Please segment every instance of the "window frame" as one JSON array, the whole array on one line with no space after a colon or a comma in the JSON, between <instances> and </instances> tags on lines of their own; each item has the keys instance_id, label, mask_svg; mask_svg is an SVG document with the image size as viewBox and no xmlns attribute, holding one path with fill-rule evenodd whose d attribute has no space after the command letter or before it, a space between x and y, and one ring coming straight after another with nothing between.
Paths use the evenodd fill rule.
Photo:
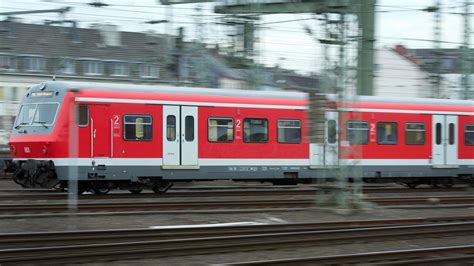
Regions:
<instances>
[{"instance_id":1,"label":"window frame","mask_svg":"<svg viewBox=\"0 0 474 266\"><path fill-rule=\"evenodd\" d=\"M88 104L79 104L75 106L77 107L76 110L76 125L81 128L88 127L90 123L90 109ZM79 124L79 107L82 106L86 106L87 108L87 124L83 125Z\"/></svg>"},{"instance_id":2,"label":"window frame","mask_svg":"<svg viewBox=\"0 0 474 266\"><path fill-rule=\"evenodd\" d=\"M242 135L242 139L244 143L268 143L270 139L270 134L269 129L270 127L268 118L249 117L248 117L242 119L242 128L243 130ZM267 123L266 130L267 128L267 139L264 141L246 141L245 138L245 120L251 120L249 119L254 119L265 120Z\"/></svg>"},{"instance_id":3,"label":"window frame","mask_svg":"<svg viewBox=\"0 0 474 266\"><path fill-rule=\"evenodd\" d=\"M463 134L464 140L464 145L467 146L474 146L474 141L473 144L469 144L465 141L467 140L466 135L467 132L471 132L474 134L474 130L471 131L471 130L468 131L467 128L469 126L474 128L474 124L465 124L464 127L464 132L463 130L464 136Z\"/></svg>"},{"instance_id":4,"label":"window frame","mask_svg":"<svg viewBox=\"0 0 474 266\"><path fill-rule=\"evenodd\" d=\"M123 122L123 130L122 128L123 134L123 140L126 141L131 141L148 142L153 141L153 116L150 114L123 114L122 120ZM129 116L139 116L150 117L150 123L139 123L145 125L150 125L151 127L151 134L150 139L127 139L126 136L126 125L129 124L133 125L137 125L137 123L127 123L126 121L126 117Z\"/></svg>"},{"instance_id":5,"label":"window frame","mask_svg":"<svg viewBox=\"0 0 474 266\"><path fill-rule=\"evenodd\" d=\"M46 58L39 56L28 56L24 58L24 68L25 72L35 72L39 73L46 72L47 70L47 62ZM32 66L39 67L37 68L32 68Z\"/></svg>"},{"instance_id":6,"label":"window frame","mask_svg":"<svg viewBox=\"0 0 474 266\"><path fill-rule=\"evenodd\" d=\"M378 121L376 124L375 129L376 127L376 143L379 145L398 145L398 122L390 121ZM396 139L394 143L380 143L379 140L379 136L377 131L378 129L379 124L382 124L380 123L391 124L395 124L396 134Z\"/></svg>"},{"instance_id":7,"label":"window frame","mask_svg":"<svg viewBox=\"0 0 474 266\"><path fill-rule=\"evenodd\" d=\"M217 116L219 117L208 117L207 126L207 138L208 142L213 143L233 143L235 139L235 124L234 118L230 117L223 117ZM232 122L232 140L228 141L218 141L220 140L214 141L210 140L209 137L210 136L209 131L210 124L209 124L211 119L230 119ZM212 125L215 127L220 127L217 125Z\"/></svg>"},{"instance_id":8,"label":"window frame","mask_svg":"<svg viewBox=\"0 0 474 266\"><path fill-rule=\"evenodd\" d=\"M350 145L366 145L370 142L369 135L369 128L370 124L369 121L365 120L348 120L346 123L346 141L348 141ZM354 122L357 123L363 123L367 125L367 129L362 129L367 132L367 142L363 143L351 143L350 139L349 138L349 124ZM359 130L363 131L360 129L350 129L353 130Z\"/></svg>"},{"instance_id":9,"label":"window frame","mask_svg":"<svg viewBox=\"0 0 474 266\"><path fill-rule=\"evenodd\" d=\"M426 144L426 126L424 122L406 122L405 125L405 145L417 145L417 146ZM407 143L407 133L410 132L423 132L423 143ZM410 124L423 125L423 130L409 129L407 129L407 126Z\"/></svg>"},{"instance_id":10,"label":"window frame","mask_svg":"<svg viewBox=\"0 0 474 266\"><path fill-rule=\"evenodd\" d=\"M300 119L292 118L280 118L282 119L277 119L277 143L284 144L301 144L302 140L302 123ZM282 128L293 128L291 129L297 128L300 130L299 135L299 141L297 142L281 142L279 139L280 134L279 133L279 129ZM279 124L280 121L298 121L299 123L299 127L280 127Z\"/></svg>"},{"instance_id":11,"label":"window frame","mask_svg":"<svg viewBox=\"0 0 474 266\"><path fill-rule=\"evenodd\" d=\"M14 127L18 126L19 113L20 114L21 113L21 109L26 105L33 105L35 106L35 110L32 117L30 122L27 124L21 126L24 126L41 127L45 126L50 127L54 126L59 112L60 103L56 102L41 102L37 103L26 103L21 105L18 111L16 118L15 117ZM51 123L49 124L41 124L33 123L33 121L36 116L36 114L38 110L38 105L44 105L47 104L55 104L56 106L56 111L53 119Z\"/></svg>"},{"instance_id":12,"label":"window frame","mask_svg":"<svg viewBox=\"0 0 474 266\"><path fill-rule=\"evenodd\" d=\"M113 77L126 77L130 76L130 66L128 63L120 61L121 62L111 62L110 69L110 76ZM118 69L122 70L118 72L124 72L122 73L116 73L116 69L117 71Z\"/></svg>"},{"instance_id":13,"label":"window frame","mask_svg":"<svg viewBox=\"0 0 474 266\"><path fill-rule=\"evenodd\" d=\"M104 75L104 71L105 65L104 67L104 62L99 60L85 60L83 63L83 75L88 76L102 76ZM97 64L97 70L101 72L90 72L89 69L89 64Z\"/></svg>"}]
</instances>

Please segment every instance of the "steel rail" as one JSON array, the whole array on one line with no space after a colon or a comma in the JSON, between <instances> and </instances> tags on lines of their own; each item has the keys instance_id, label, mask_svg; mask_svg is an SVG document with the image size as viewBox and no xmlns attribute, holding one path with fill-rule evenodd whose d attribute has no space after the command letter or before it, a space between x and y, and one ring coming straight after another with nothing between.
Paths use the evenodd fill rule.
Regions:
<instances>
[{"instance_id":1,"label":"steel rail","mask_svg":"<svg viewBox=\"0 0 474 266\"><path fill-rule=\"evenodd\" d=\"M34 232L26 233L8 233L0 234L0 248L23 247L31 247L47 245L52 246L79 244L92 244L114 242L175 239L182 238L197 238L219 236L227 236L247 234L254 234L291 232L359 228L408 225L469 221L474 222L474 216L454 216L452 217L434 217L402 219L362 220L358 220L335 222L304 223L286 224L262 224L250 226L246 225L234 226L214 227L210 231L208 227L186 227L158 229L148 228L125 229L73 231Z\"/></svg>"},{"instance_id":2,"label":"steel rail","mask_svg":"<svg viewBox=\"0 0 474 266\"><path fill-rule=\"evenodd\" d=\"M460 222L458 223L430 224L426 225L411 225L333 230L307 231L276 233L271 233L231 236L223 236L196 238L130 242L120 243L94 244L45 247L21 248L0 249L0 263L60 263L83 262L103 260L138 259L158 257L180 256L198 254L211 254L227 252L237 252L284 248L299 246L330 245L351 243L355 240L360 241L379 241L433 237L439 238L444 236L463 235L474 235L474 222ZM474 252L473 245L468 252Z\"/></svg>"},{"instance_id":3,"label":"steel rail","mask_svg":"<svg viewBox=\"0 0 474 266\"><path fill-rule=\"evenodd\" d=\"M117 199L140 198L165 198L188 197L228 197L237 196L241 197L268 196L315 196L317 193L326 194L335 189L248 189L239 189L237 190L207 190L175 191L170 191L165 194L146 193L133 195L129 193L113 193L102 195L88 194L79 196L79 199ZM63 200L67 199L67 193L57 191L57 192L49 190L40 193L36 192L32 193L4 193L0 194L0 200L4 201L11 200ZM362 192L365 193L371 194L382 193L405 193L409 194L418 193L435 193L437 194L455 191L460 192L469 191L463 188L458 188L446 190L444 189L434 189L428 188L424 189L412 190L400 188L379 188L377 189L367 189Z\"/></svg>"},{"instance_id":4,"label":"steel rail","mask_svg":"<svg viewBox=\"0 0 474 266\"><path fill-rule=\"evenodd\" d=\"M352 264L361 264L366 263L380 265L448 265L448 263L474 263L474 245L463 245L461 246L455 246L414 249L387 251L350 254L327 256L268 260L242 262L232 263L224 263L219 265L251 266L266 265L278 266L276 265L329 265Z\"/></svg>"},{"instance_id":5,"label":"steel rail","mask_svg":"<svg viewBox=\"0 0 474 266\"><path fill-rule=\"evenodd\" d=\"M176 201L131 202L79 202L76 209L80 212L92 212L107 211L111 212L124 211L154 211L177 210L186 210L190 209L194 210L221 209L270 209L293 208L306 208L316 206L316 198L309 199L248 199L242 200L238 199L225 201L226 200ZM441 196L437 197L404 197L366 198L367 201L385 206L402 205L426 205L459 204L474 203L474 196ZM18 214L47 213L66 212L69 206L63 202L61 203L24 203L0 204L0 214Z\"/></svg>"}]
</instances>

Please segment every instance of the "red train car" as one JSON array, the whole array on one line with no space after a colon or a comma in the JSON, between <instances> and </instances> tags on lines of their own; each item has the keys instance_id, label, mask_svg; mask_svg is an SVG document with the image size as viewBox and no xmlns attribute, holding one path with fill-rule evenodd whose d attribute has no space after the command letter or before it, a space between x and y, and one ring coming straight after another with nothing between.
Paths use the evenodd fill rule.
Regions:
<instances>
[{"instance_id":1,"label":"red train car","mask_svg":"<svg viewBox=\"0 0 474 266\"><path fill-rule=\"evenodd\" d=\"M323 143L308 143L306 136L308 131L308 102L306 94L294 92L270 92L95 83L63 82L50 81L31 87L24 98L8 144L17 169L13 179L24 187L41 187L66 186L69 178L78 178L80 190L106 191L111 188L128 189L136 193L149 187L158 192L166 191L173 182L183 181L228 179L237 180L262 180L276 183L289 182L306 182L319 178L332 178L341 173L338 169L345 165L357 171L347 171L349 177L356 177L376 181L398 181L414 186L420 183L439 182L450 185L454 179L472 179L474 168L474 101L422 99L386 99L378 97L359 97L357 101L341 103L329 95Z\"/></svg>"}]
</instances>

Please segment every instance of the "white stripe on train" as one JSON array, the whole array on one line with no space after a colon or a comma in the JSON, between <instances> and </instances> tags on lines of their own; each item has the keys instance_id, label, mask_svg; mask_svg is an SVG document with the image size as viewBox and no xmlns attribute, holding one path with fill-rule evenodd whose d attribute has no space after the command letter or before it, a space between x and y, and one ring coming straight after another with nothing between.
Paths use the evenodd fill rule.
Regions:
<instances>
[{"instance_id":1,"label":"white stripe on train","mask_svg":"<svg viewBox=\"0 0 474 266\"><path fill-rule=\"evenodd\" d=\"M52 160L56 166L67 166L71 165L78 166L92 166L92 161L96 165L119 166L162 166L162 158L52 158L48 159L44 158L35 158L38 160ZM235 159L225 158L219 159L215 158L209 159L201 159L199 161L199 166L309 166L311 160L307 159L261 159L257 158L245 159ZM347 159L342 159L339 164L344 165L369 166L428 166L432 164L429 159L363 159L359 160ZM474 160L470 159L458 159L458 165L474 165ZM27 160L20 158L16 158L13 160Z\"/></svg>"},{"instance_id":2,"label":"white stripe on train","mask_svg":"<svg viewBox=\"0 0 474 266\"><path fill-rule=\"evenodd\" d=\"M285 105L256 104L225 103L205 102L172 101L156 100L127 99L107 98L80 97L76 97L75 102L90 102L113 103L145 104L179 105L192 106L206 106L229 107L254 108L284 109L303 110L309 109L307 106ZM387 113L405 113L428 114L437 114L460 115L474 115L474 107L472 112L448 111L415 110L384 109L366 108L340 108L339 111L349 111Z\"/></svg>"}]
</instances>

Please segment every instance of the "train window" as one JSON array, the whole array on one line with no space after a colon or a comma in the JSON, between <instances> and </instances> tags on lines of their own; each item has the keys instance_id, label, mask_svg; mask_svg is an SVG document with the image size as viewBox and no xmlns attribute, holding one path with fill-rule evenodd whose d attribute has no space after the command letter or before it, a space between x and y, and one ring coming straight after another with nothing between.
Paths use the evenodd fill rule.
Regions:
<instances>
[{"instance_id":1,"label":"train window","mask_svg":"<svg viewBox=\"0 0 474 266\"><path fill-rule=\"evenodd\" d=\"M407 123L405 129L405 143L408 145L424 145L425 141L425 124L423 123Z\"/></svg>"},{"instance_id":2,"label":"train window","mask_svg":"<svg viewBox=\"0 0 474 266\"><path fill-rule=\"evenodd\" d=\"M166 121L166 136L168 141L175 141L176 139L176 117L173 115L168 115Z\"/></svg>"},{"instance_id":3,"label":"train window","mask_svg":"<svg viewBox=\"0 0 474 266\"><path fill-rule=\"evenodd\" d=\"M328 142L329 144L333 144L337 142L337 124L335 120L329 120L328 123Z\"/></svg>"},{"instance_id":4,"label":"train window","mask_svg":"<svg viewBox=\"0 0 474 266\"><path fill-rule=\"evenodd\" d=\"M194 139L194 117L192 116L186 116L185 119L185 140L188 141L193 141Z\"/></svg>"},{"instance_id":5,"label":"train window","mask_svg":"<svg viewBox=\"0 0 474 266\"><path fill-rule=\"evenodd\" d=\"M244 121L244 142L267 142L268 140L268 120L266 119L254 118L245 118Z\"/></svg>"},{"instance_id":6,"label":"train window","mask_svg":"<svg viewBox=\"0 0 474 266\"><path fill-rule=\"evenodd\" d=\"M232 142L234 137L234 126L233 119L231 118L209 118L208 123L208 141L211 142Z\"/></svg>"},{"instance_id":7,"label":"train window","mask_svg":"<svg viewBox=\"0 0 474 266\"><path fill-rule=\"evenodd\" d=\"M124 139L127 140L140 140L138 141L151 140L152 138L152 117L149 115L124 115Z\"/></svg>"},{"instance_id":8,"label":"train window","mask_svg":"<svg viewBox=\"0 0 474 266\"><path fill-rule=\"evenodd\" d=\"M80 127L84 127L88 126L89 122L89 106L87 105L77 105L76 114L76 124Z\"/></svg>"},{"instance_id":9,"label":"train window","mask_svg":"<svg viewBox=\"0 0 474 266\"><path fill-rule=\"evenodd\" d=\"M368 122L364 121L351 121L347 122L347 140L348 140L350 144L367 144L369 139L368 136L369 131L369 127Z\"/></svg>"},{"instance_id":10,"label":"train window","mask_svg":"<svg viewBox=\"0 0 474 266\"><path fill-rule=\"evenodd\" d=\"M464 130L464 143L465 145L474 146L474 124L467 124L469 125L465 125Z\"/></svg>"},{"instance_id":11,"label":"train window","mask_svg":"<svg viewBox=\"0 0 474 266\"><path fill-rule=\"evenodd\" d=\"M287 119L283 120L278 120L277 128L278 130L278 142L281 143L300 143L301 141L301 121L299 120L291 120Z\"/></svg>"},{"instance_id":12,"label":"train window","mask_svg":"<svg viewBox=\"0 0 474 266\"><path fill-rule=\"evenodd\" d=\"M455 143L455 127L454 123L449 123L448 130L449 132L448 137L448 141L449 145L454 145Z\"/></svg>"},{"instance_id":13,"label":"train window","mask_svg":"<svg viewBox=\"0 0 474 266\"><path fill-rule=\"evenodd\" d=\"M398 136L397 127L397 123L393 122L380 122L378 123L377 124L377 143L380 144L397 144Z\"/></svg>"},{"instance_id":14,"label":"train window","mask_svg":"<svg viewBox=\"0 0 474 266\"><path fill-rule=\"evenodd\" d=\"M442 132L441 123L436 123L435 130L436 128L435 137L436 145L440 145L441 143L442 136Z\"/></svg>"}]
</instances>

